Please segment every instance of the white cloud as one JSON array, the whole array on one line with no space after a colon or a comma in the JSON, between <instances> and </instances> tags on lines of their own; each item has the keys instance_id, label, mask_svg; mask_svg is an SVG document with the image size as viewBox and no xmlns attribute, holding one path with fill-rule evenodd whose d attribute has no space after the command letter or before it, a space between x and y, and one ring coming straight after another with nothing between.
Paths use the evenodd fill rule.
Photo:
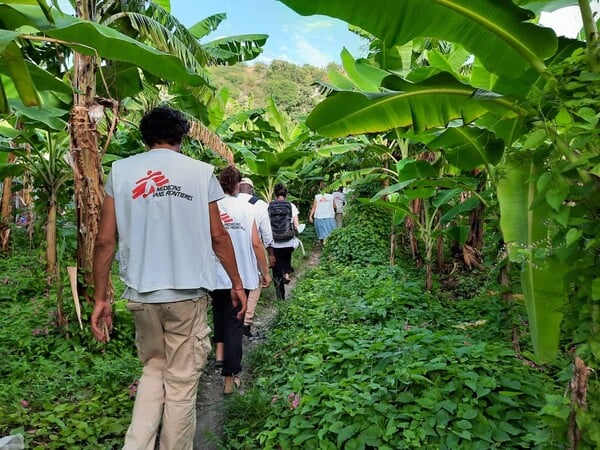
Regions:
<instances>
[{"instance_id":1,"label":"white cloud","mask_svg":"<svg viewBox=\"0 0 600 450\"><path fill-rule=\"evenodd\" d=\"M302 24L302 28L307 32L310 32L316 30L320 30L333 27L335 24L333 21L329 20L319 20L317 21L311 21L307 23Z\"/></svg>"},{"instance_id":2,"label":"white cloud","mask_svg":"<svg viewBox=\"0 0 600 450\"><path fill-rule=\"evenodd\" d=\"M305 39L301 37L297 37L295 44L295 49L299 57L299 61L298 64L308 64L320 67L325 67L332 60L331 57L313 45Z\"/></svg>"}]
</instances>

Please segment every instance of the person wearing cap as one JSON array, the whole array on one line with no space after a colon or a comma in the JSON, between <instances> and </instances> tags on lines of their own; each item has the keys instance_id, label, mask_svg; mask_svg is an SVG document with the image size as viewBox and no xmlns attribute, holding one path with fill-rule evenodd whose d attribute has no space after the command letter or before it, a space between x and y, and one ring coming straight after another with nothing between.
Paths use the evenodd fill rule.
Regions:
<instances>
[{"instance_id":1,"label":"person wearing cap","mask_svg":"<svg viewBox=\"0 0 600 450\"><path fill-rule=\"evenodd\" d=\"M268 253L268 264L270 268L274 268L275 258L273 248L273 237L268 212L268 204L263 200L254 194L254 184L250 178L245 177L240 181L238 197L244 199L253 206L255 223L257 224L260 237ZM243 332L245 336L250 337L254 336L251 329L255 312L262 288L259 284L259 287L250 291L248 295L247 309L245 315Z\"/></svg>"}]
</instances>

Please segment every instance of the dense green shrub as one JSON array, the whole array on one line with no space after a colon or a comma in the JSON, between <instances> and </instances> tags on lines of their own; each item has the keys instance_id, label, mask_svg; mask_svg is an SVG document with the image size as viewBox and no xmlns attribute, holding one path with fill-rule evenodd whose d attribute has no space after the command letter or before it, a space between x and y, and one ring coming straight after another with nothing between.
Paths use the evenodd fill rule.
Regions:
<instances>
[{"instance_id":1,"label":"dense green shrub","mask_svg":"<svg viewBox=\"0 0 600 450\"><path fill-rule=\"evenodd\" d=\"M377 191L379 184L366 181L353 184L351 192L347 196L347 205L344 216L344 227L333 231L327 240L323 253L323 257L344 264L383 264L389 259L389 239L391 223L391 216L390 211L359 200L372 197Z\"/></svg>"},{"instance_id":2,"label":"dense green shrub","mask_svg":"<svg viewBox=\"0 0 600 450\"><path fill-rule=\"evenodd\" d=\"M294 299L281 311L266 343L250 357L257 377L254 391L235 400L235 410L227 418L224 438L228 448L292 448L351 449L364 448L395 449L434 448L438 449L475 448L565 448L564 421L556 416L564 415L565 405L556 402L562 391L550 373L533 369L515 356L509 341L504 305L490 296L444 303L421 292L422 282L400 268L383 266L362 268L333 264L314 269L297 286ZM238 411L250 408L246 400L254 403L252 418L246 418Z\"/></svg>"},{"instance_id":3,"label":"dense green shrub","mask_svg":"<svg viewBox=\"0 0 600 450\"><path fill-rule=\"evenodd\" d=\"M29 256L16 256L0 260L0 267L10 269L0 286L0 303L4 309L0 317L0 354L4 355L0 369L0 436L21 433L25 436L27 448L34 449L96 448L109 449L122 447L122 440L128 425L133 404L130 389L139 373L140 366L133 343L134 333L131 315L125 311L123 300L115 304L115 330L110 343L105 346L94 341L88 326L91 306L83 307L83 330L79 329L72 301L64 300L65 312L70 324L66 328L58 329L56 322L56 293L47 288L45 279L38 263L32 264ZM70 294L64 293L65 298L71 299Z\"/></svg>"}]
</instances>

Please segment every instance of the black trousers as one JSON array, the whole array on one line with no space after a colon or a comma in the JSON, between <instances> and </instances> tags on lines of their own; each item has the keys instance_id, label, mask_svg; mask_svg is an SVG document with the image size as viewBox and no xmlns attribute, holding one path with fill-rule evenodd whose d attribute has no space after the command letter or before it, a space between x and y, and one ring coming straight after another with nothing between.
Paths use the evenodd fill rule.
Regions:
<instances>
[{"instance_id":1,"label":"black trousers","mask_svg":"<svg viewBox=\"0 0 600 450\"><path fill-rule=\"evenodd\" d=\"M275 265L272 270L273 276L273 280L276 290L277 298L282 300L285 299L285 289L283 277L284 273L292 274L294 270L291 265L292 253L294 249L293 247L285 247L283 248L273 248L274 254L276 260Z\"/></svg>"},{"instance_id":2,"label":"black trousers","mask_svg":"<svg viewBox=\"0 0 600 450\"><path fill-rule=\"evenodd\" d=\"M230 289L221 289L212 291L211 296L213 300L213 330L215 343L224 343L224 365L221 371L221 376L227 376L234 375L242 371L242 351L243 329L243 319L237 319L237 314L241 308L241 304L234 308L232 302ZM247 296L249 290L245 290Z\"/></svg>"}]
</instances>

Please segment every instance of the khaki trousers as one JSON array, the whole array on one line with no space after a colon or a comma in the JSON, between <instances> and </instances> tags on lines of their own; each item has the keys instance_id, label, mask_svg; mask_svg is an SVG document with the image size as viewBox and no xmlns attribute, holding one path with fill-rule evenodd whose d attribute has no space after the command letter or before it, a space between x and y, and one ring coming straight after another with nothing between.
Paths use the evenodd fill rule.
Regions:
<instances>
[{"instance_id":1,"label":"khaki trousers","mask_svg":"<svg viewBox=\"0 0 600 450\"><path fill-rule=\"evenodd\" d=\"M199 377L210 352L210 329L207 322L207 310L208 296L170 303L148 304L129 301L127 308L133 313L136 330L136 343L143 370L138 386L131 422L125 438L124 450L154 450L157 433L160 425L160 450L192 450L196 424L196 401Z\"/></svg>"}]
</instances>

